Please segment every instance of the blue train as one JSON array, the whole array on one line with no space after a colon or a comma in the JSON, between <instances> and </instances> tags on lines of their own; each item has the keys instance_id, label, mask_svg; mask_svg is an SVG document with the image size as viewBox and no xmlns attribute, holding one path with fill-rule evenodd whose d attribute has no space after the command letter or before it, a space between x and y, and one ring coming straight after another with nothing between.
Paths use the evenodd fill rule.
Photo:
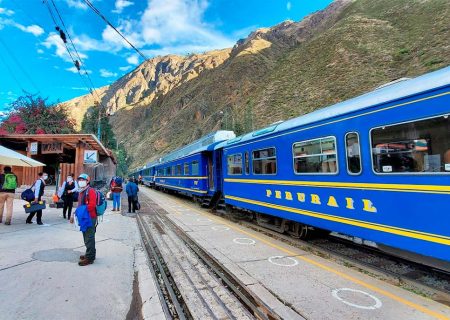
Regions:
<instances>
[{"instance_id":1,"label":"blue train","mask_svg":"<svg viewBox=\"0 0 450 320\"><path fill-rule=\"evenodd\" d=\"M388 84L368 93L297 118L272 125L266 128L237 137L230 132L219 131L165 157L134 174L142 174L147 185L178 192L200 199L204 205L215 206L222 201L229 208L236 208L256 216L259 223L281 232L287 232L298 237L304 237L313 229L327 230L375 244L384 250L405 252L413 259L426 259L428 263L449 270L450 258L450 220L449 216L450 192L450 67L418 77Z\"/></svg>"}]
</instances>

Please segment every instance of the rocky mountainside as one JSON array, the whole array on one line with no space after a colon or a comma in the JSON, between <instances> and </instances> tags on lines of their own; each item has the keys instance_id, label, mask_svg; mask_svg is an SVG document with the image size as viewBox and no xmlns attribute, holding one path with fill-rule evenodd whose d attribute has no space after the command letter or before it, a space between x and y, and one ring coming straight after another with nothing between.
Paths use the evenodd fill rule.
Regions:
<instances>
[{"instance_id":1,"label":"rocky mountainside","mask_svg":"<svg viewBox=\"0 0 450 320\"><path fill-rule=\"evenodd\" d=\"M262 127L279 120L285 120L343 100L368 91L379 85L401 77L413 77L450 64L450 0L337 0L324 10L309 16L299 22L286 21L274 27L256 30L232 48L184 57L173 56L159 57L146 61L136 69L109 86L100 89L102 101L114 115L110 119L119 141L123 142L133 160L133 165L140 165L214 130L221 128L233 129L239 133ZM64 103L78 122L93 102L87 95Z\"/></svg>"}]
</instances>

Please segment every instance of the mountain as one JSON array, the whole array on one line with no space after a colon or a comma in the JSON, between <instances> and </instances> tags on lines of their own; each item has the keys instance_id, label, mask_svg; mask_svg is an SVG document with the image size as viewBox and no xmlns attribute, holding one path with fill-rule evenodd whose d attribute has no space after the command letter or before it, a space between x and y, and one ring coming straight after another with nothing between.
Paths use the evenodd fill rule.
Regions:
<instances>
[{"instance_id":1,"label":"mountain","mask_svg":"<svg viewBox=\"0 0 450 320\"><path fill-rule=\"evenodd\" d=\"M182 57L172 55L150 59L111 85L98 90L103 103L113 115L110 120L119 141L123 143L133 160L133 165L141 165L169 151L188 143L209 132L222 128L233 129L240 133L265 126L276 121L288 119L369 91L382 84L403 77L412 77L450 65L450 0L337 0L324 10L315 13L298 22L286 21L273 27L256 30L245 39L239 40L233 48ZM63 103L78 122L94 101L88 95Z\"/></svg>"}]
</instances>

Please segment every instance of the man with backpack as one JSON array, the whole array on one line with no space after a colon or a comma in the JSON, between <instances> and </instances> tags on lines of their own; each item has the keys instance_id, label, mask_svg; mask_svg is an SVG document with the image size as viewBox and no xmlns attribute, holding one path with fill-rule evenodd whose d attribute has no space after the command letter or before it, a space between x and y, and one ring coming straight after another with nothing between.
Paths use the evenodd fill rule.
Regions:
<instances>
[{"instance_id":1,"label":"man with backpack","mask_svg":"<svg viewBox=\"0 0 450 320\"><path fill-rule=\"evenodd\" d=\"M87 174L83 173L78 178L79 195L78 202L78 207L75 213L77 216L78 222L80 225L80 229L83 233L83 238L86 249L85 255L81 255L78 264L80 266L86 266L93 263L96 257L95 238L96 229L98 221L97 220L97 208L100 198L99 192L90 186L90 178ZM87 222L78 215L84 210L88 215ZM70 216L70 223L74 224L74 216ZM103 199L105 203L107 202Z\"/></svg>"},{"instance_id":2,"label":"man with backpack","mask_svg":"<svg viewBox=\"0 0 450 320\"><path fill-rule=\"evenodd\" d=\"M39 172L38 174L38 178L33 185L32 188L34 187L34 202L38 202L42 200L42 196L44 195L44 192L46 184L45 182L48 178L48 174L43 172ZM38 225L43 225L42 218L42 209L39 209L39 210L31 212L27 218L26 221L27 224L33 224L32 220L35 215L36 215L36 220Z\"/></svg>"},{"instance_id":3,"label":"man with backpack","mask_svg":"<svg viewBox=\"0 0 450 320\"><path fill-rule=\"evenodd\" d=\"M123 189L122 185L123 181L121 177L116 176L114 177L113 177L110 183L110 190L112 194L113 202L113 207L112 211L120 211L121 205L121 193Z\"/></svg>"},{"instance_id":4,"label":"man with backpack","mask_svg":"<svg viewBox=\"0 0 450 320\"><path fill-rule=\"evenodd\" d=\"M6 204L6 212L5 225L10 225L12 217L13 209L14 194L18 184L18 180L16 175L11 171L11 167L5 165L4 170L4 174L0 174L0 223L2 223L5 204Z\"/></svg>"}]
</instances>

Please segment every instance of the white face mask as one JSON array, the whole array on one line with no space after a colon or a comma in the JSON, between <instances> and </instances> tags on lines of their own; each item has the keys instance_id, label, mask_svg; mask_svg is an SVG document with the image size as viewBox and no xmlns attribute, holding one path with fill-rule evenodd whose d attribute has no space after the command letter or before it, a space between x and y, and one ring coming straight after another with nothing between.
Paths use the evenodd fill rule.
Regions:
<instances>
[{"instance_id":1,"label":"white face mask","mask_svg":"<svg viewBox=\"0 0 450 320\"><path fill-rule=\"evenodd\" d=\"M72 182L73 180L73 178L71 177L67 177L67 182Z\"/></svg>"},{"instance_id":2,"label":"white face mask","mask_svg":"<svg viewBox=\"0 0 450 320\"><path fill-rule=\"evenodd\" d=\"M80 180L78 183L79 187L83 188L87 186L87 181L83 180Z\"/></svg>"},{"instance_id":3,"label":"white face mask","mask_svg":"<svg viewBox=\"0 0 450 320\"><path fill-rule=\"evenodd\" d=\"M48 179L48 175L43 175L43 179L46 180Z\"/></svg>"}]
</instances>

